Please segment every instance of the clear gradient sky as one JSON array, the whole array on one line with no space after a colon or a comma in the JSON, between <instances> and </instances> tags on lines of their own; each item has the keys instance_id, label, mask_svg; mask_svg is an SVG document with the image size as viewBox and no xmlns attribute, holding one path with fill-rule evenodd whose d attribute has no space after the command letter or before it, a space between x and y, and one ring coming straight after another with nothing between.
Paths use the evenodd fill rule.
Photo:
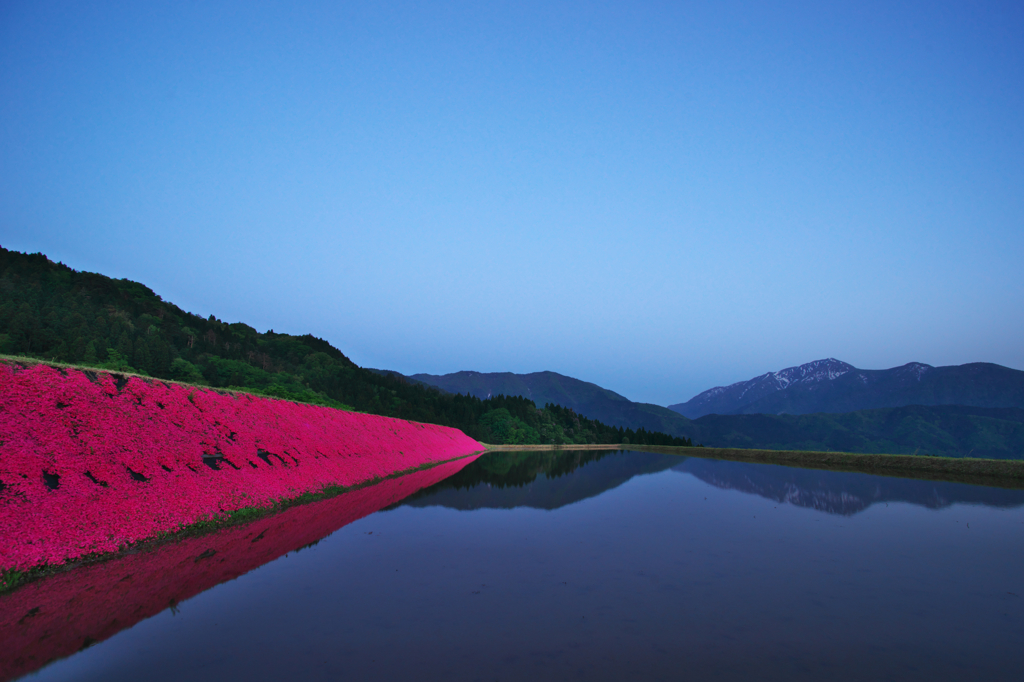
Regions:
<instances>
[{"instance_id":1,"label":"clear gradient sky","mask_svg":"<svg viewBox=\"0 0 1024 682\"><path fill-rule=\"evenodd\" d=\"M75 268L141 281L187 310L265 329L323 336L361 365L413 372L552 370L600 384L636 400L667 404L686 400L704 389L831 355L865 369L919 361L936 365L986 361L1024 369L1024 6L1015 2L592 2L352 3L22 2L0 2L0 245L46 254Z\"/></svg>"}]
</instances>

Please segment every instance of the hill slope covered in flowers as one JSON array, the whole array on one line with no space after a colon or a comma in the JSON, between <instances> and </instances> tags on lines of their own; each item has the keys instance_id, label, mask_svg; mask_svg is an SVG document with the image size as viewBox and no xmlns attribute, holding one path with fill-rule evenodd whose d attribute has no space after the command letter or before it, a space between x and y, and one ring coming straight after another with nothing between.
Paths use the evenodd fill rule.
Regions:
<instances>
[{"instance_id":1,"label":"hill slope covered in flowers","mask_svg":"<svg viewBox=\"0 0 1024 682\"><path fill-rule=\"evenodd\" d=\"M22 570L45 564L54 565L90 554L116 551L121 547L204 519L245 508L262 507L334 486L349 487L401 472L479 452L484 446L456 429L242 394L224 394L212 390L121 375L0 362L0 570Z\"/></svg>"},{"instance_id":2,"label":"hill slope covered in flowers","mask_svg":"<svg viewBox=\"0 0 1024 682\"><path fill-rule=\"evenodd\" d=\"M336 407L350 406L358 411L458 428L473 438L488 443L623 443L662 445L688 445L689 440L636 428L647 422L629 420L617 428L557 406L539 406L525 397L496 395L488 399L447 393L392 373L360 368L331 343L308 334L300 336L258 330L241 322L229 323L188 313L140 283L76 270L38 254L25 254L0 248L0 353L125 372Z\"/></svg>"}]
</instances>

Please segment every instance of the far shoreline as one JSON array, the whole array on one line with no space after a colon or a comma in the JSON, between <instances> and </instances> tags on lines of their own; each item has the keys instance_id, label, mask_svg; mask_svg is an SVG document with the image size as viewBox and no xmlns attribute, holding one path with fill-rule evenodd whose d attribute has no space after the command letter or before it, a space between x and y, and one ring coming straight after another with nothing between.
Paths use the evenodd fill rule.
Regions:
<instances>
[{"instance_id":1,"label":"far shoreline","mask_svg":"<svg viewBox=\"0 0 1024 682\"><path fill-rule=\"evenodd\" d=\"M590 444L494 445L486 444L487 451L619 450L643 451L709 459L777 465L791 467L950 482L1024 490L1024 460L1010 460L946 457L926 455L902 455L809 451L663 446L631 444Z\"/></svg>"}]
</instances>

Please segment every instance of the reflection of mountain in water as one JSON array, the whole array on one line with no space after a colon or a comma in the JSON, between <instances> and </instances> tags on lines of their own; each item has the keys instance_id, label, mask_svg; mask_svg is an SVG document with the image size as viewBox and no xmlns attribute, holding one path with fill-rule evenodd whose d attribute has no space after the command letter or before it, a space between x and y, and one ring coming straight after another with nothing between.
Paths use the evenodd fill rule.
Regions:
<instances>
[{"instance_id":1,"label":"reflection of mountain in water","mask_svg":"<svg viewBox=\"0 0 1024 682\"><path fill-rule=\"evenodd\" d=\"M526 507L551 510L599 495L626 482L635 476L669 470L687 473L715 487L755 494L771 500L840 515L852 515L878 502L906 502L934 509L960 503L1005 507L1024 506L1024 491L964 484L795 468L773 465L735 462L628 451L575 451L511 452L498 451L486 454L453 476L408 498L400 504L419 507L442 506L460 510Z\"/></svg>"},{"instance_id":2,"label":"reflection of mountain in water","mask_svg":"<svg viewBox=\"0 0 1024 682\"><path fill-rule=\"evenodd\" d=\"M795 468L771 465L690 458L672 467L674 471L688 473L715 487L755 494L768 499L838 515L853 515L876 503L905 502L935 509L957 504L980 504L999 507L1014 507L1024 505L1024 491L964 484Z\"/></svg>"},{"instance_id":3,"label":"reflection of mountain in water","mask_svg":"<svg viewBox=\"0 0 1024 682\"><path fill-rule=\"evenodd\" d=\"M682 461L678 455L606 451L543 451L521 452L498 451L486 454L450 478L407 499L403 504L416 507L442 506L461 510L526 507L551 510L585 499L599 495L624 483L635 476L667 470Z\"/></svg>"}]
</instances>

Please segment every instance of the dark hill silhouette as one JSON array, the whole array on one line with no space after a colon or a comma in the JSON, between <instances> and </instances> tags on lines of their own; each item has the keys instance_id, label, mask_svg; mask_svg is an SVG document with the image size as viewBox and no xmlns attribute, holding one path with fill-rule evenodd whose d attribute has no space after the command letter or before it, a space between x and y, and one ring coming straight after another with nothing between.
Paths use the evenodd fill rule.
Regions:
<instances>
[{"instance_id":1,"label":"dark hill silhouette","mask_svg":"<svg viewBox=\"0 0 1024 682\"><path fill-rule=\"evenodd\" d=\"M408 378L454 394L466 394L483 399L496 395L521 396L529 399L539 406L551 403L567 407L582 415L612 426L626 428L641 428L683 437L691 431L689 420L664 407L652 404L632 402L623 396L595 384L549 371L525 374L462 371L444 375L414 374Z\"/></svg>"}]
</instances>

